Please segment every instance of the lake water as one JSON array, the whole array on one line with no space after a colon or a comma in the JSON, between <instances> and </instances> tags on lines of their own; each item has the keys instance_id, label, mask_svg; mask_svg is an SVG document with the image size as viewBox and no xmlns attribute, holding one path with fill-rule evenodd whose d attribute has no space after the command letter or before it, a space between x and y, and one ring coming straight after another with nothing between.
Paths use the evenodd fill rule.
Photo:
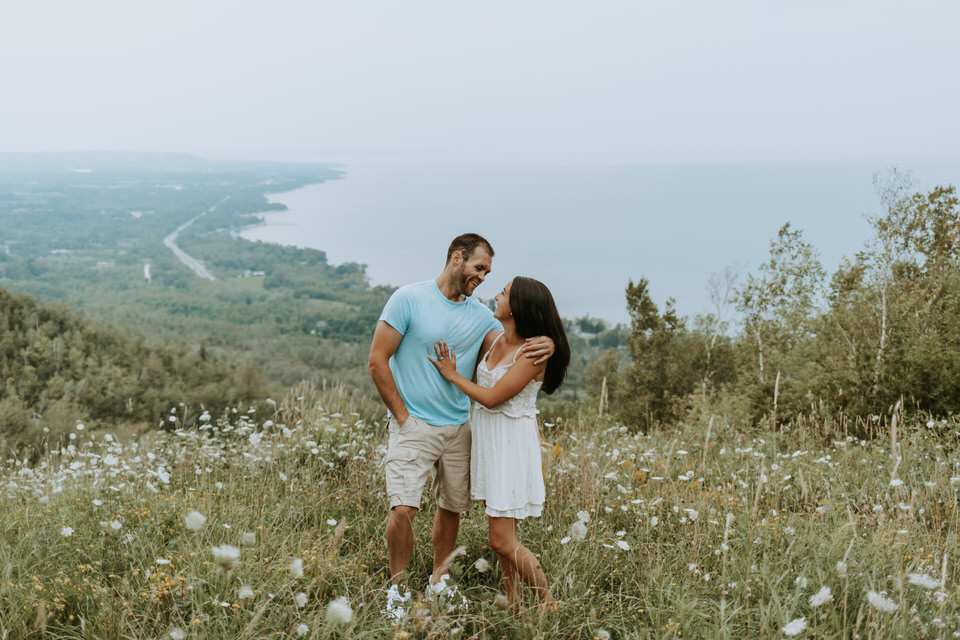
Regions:
<instances>
[{"instance_id":1,"label":"lake water","mask_svg":"<svg viewBox=\"0 0 960 640\"><path fill-rule=\"evenodd\" d=\"M543 280L553 292L562 315L573 318L587 314L614 322L627 322L624 293L628 281L647 277L654 300L661 309L670 296L681 315L711 311L705 287L709 275L732 265L743 275L754 270L768 256L769 242L786 221L803 230L805 238L820 250L824 266L831 275L844 256L854 256L871 234L863 214L878 212L879 205L873 191L872 176L887 169L881 165L813 165L542 166L399 161L360 161L344 166L345 177L270 197L289 206L289 211L265 214L264 224L246 229L242 235L249 239L325 250L332 265L350 261L366 264L372 284L400 285L435 277L442 269L449 240L463 232L477 232L489 239L496 252L491 274L475 295L490 300L517 273ZM929 167L915 173L922 188L956 181L953 167Z\"/></svg>"}]
</instances>

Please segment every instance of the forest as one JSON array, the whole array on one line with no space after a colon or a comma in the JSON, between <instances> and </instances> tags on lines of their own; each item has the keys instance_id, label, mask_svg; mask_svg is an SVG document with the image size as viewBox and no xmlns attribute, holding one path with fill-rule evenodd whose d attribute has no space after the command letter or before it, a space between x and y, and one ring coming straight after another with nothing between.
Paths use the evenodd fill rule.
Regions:
<instances>
[{"instance_id":1,"label":"forest","mask_svg":"<svg viewBox=\"0 0 960 640\"><path fill-rule=\"evenodd\" d=\"M648 280L629 281L625 295L631 322L627 358L611 352L591 366L588 377L595 385L606 379L607 405L623 421L643 429L692 417L718 415L734 425L775 424L797 418L837 425L852 421L865 431L864 424L892 413L894 409L940 417L952 416L960 405L960 212L954 186L939 186L927 192L915 191L910 173L893 169L874 178L881 212L869 219L872 234L867 244L828 277L815 248L804 239L803 232L786 223L770 243L769 258L750 273L738 274L729 269L710 278L708 290L714 312L690 319L678 317L668 300L662 309L651 299Z\"/></svg>"}]
</instances>

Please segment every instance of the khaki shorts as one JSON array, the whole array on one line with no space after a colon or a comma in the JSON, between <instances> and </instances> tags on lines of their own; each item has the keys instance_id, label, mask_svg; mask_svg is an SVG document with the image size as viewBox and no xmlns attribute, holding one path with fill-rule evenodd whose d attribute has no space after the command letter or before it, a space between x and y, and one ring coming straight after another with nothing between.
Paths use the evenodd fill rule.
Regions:
<instances>
[{"instance_id":1,"label":"khaki shorts","mask_svg":"<svg viewBox=\"0 0 960 640\"><path fill-rule=\"evenodd\" d=\"M409 506L419 509L422 493L431 469L435 470L432 487L439 507L452 512L461 513L467 511L470 505L469 481L470 467L471 433L469 423L461 425L435 426L429 425L411 415L401 427L392 416L388 423L388 449L385 459L386 486L391 508L395 506Z\"/></svg>"}]
</instances>

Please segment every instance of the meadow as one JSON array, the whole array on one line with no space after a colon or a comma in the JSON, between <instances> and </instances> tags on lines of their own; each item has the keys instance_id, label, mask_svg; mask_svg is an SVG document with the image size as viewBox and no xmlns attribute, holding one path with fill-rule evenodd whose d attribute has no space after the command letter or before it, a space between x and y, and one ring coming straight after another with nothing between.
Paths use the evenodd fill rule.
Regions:
<instances>
[{"instance_id":1,"label":"meadow","mask_svg":"<svg viewBox=\"0 0 960 640\"><path fill-rule=\"evenodd\" d=\"M800 422L738 431L714 417L644 434L596 416L541 425L548 501L543 517L520 524L521 540L539 555L560 605L539 619L529 607L516 616L501 606L500 579L479 504L464 518L459 540L465 549L450 568L469 605L465 610L421 599L404 620L392 623L381 612L388 575L383 529L387 518L382 465L386 436L376 405L342 389L302 384L280 401L267 400L268 412L238 406L220 415L203 414L196 427L180 422L188 407L174 407L162 428L135 439L78 424L62 442L50 443L40 456L6 459L0 471L0 638L729 638L733 637L904 638L960 638L960 593L957 588L960 422L894 414L830 425ZM434 503L429 499L414 526L418 544L406 578L411 587L422 590L430 572L429 531Z\"/></svg>"}]
</instances>

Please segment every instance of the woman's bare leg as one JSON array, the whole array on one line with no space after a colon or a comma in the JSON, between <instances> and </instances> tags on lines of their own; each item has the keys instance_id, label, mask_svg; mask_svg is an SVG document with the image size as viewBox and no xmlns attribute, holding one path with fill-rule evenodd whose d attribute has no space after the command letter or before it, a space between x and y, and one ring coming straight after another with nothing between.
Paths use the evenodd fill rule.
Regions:
<instances>
[{"instance_id":1,"label":"woman's bare leg","mask_svg":"<svg viewBox=\"0 0 960 640\"><path fill-rule=\"evenodd\" d=\"M516 610L519 605L519 599L517 578L532 588L541 605L549 605L555 602L540 564L535 555L520 543L516 535L516 519L508 518L489 517L489 537L492 549L497 553L504 579L504 584L510 604Z\"/></svg>"}]
</instances>

